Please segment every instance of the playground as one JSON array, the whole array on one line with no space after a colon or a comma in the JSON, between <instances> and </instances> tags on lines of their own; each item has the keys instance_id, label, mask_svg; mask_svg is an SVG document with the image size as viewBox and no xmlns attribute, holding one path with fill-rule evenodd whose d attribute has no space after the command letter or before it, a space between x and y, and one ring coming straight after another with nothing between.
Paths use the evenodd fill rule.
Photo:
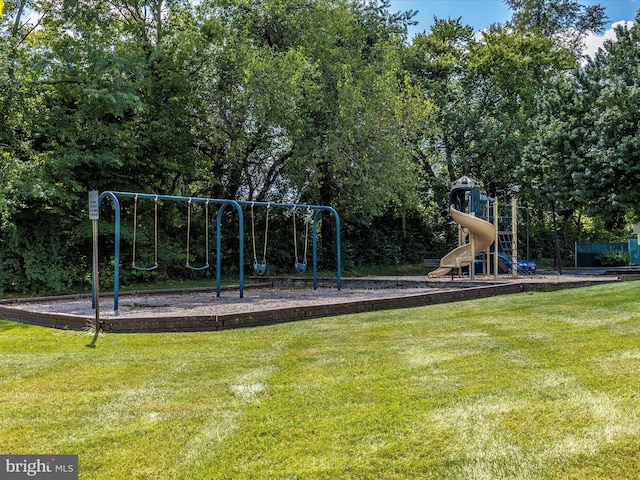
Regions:
<instances>
[{"instance_id":1,"label":"playground","mask_svg":"<svg viewBox=\"0 0 640 480\"><path fill-rule=\"evenodd\" d=\"M340 218L335 210L327 206L239 201L120 192L91 192L89 200L89 210L94 229L94 247L91 294L35 299L16 299L0 301L0 312L4 318L49 327L80 330L99 325L99 331L118 333L183 331L202 331L264 325L347 314L421 306L530 291L547 291L617 281L617 276L535 274L518 276L519 269L505 269L505 262L512 261L511 265L519 264L517 249L517 207L511 203L511 215L499 216L499 202L483 193L474 179L463 177L452 184L449 204L452 218L458 225L458 246L440 260L436 269L422 275L406 277L341 278ZM186 253L186 268L199 272L215 266L215 286L180 290L150 290L121 292L119 281L121 265L121 199L133 200L132 269L150 273L158 268L158 202L182 202L187 206ZM269 211L277 208L288 210L293 226L294 265L291 277L275 277L267 274ZM100 204L105 199L111 200L114 210L113 292L103 293L99 288L98 224ZM223 235L222 214L226 207L234 209L238 222L230 227L236 229L238 259L224 259L238 262L239 285L222 287L222 261L221 246ZM335 222L335 257L337 270L334 278L318 277L317 227L319 215L328 212ZM137 255L138 203L143 200L153 201L153 263L141 267ZM201 204L205 219L205 255L196 266L190 254L193 204ZM250 215L253 274L247 283L244 276L245 209ZM215 265L210 265L210 208L218 207L215 224ZM309 242L312 250L311 275L306 275ZM256 219L256 208L265 209L261 225ZM257 241L256 230L261 230L263 244ZM300 229L301 243L298 237L300 218L304 221ZM501 220L505 227L499 230Z\"/></svg>"},{"instance_id":2,"label":"playground","mask_svg":"<svg viewBox=\"0 0 640 480\"><path fill-rule=\"evenodd\" d=\"M3 419L0 423L0 450L7 452L54 452L78 455L81 478L269 479L276 478L638 478L639 413L637 399L639 368L638 337L639 283L624 275L557 275L539 270L535 275L493 274L471 268L480 252L476 236L493 232L493 223L468 213L468 206L453 202L461 226L460 245L417 276L321 277L314 271L279 277L267 274L268 264L257 251L253 273L236 286L217 285L179 290L101 292L97 280L90 294L51 298L11 299L0 304L0 334ZM86 327L99 320L102 331L136 335L109 335L94 349L88 349ZM204 257L194 268L206 267L211 259ZM471 199L463 188L458 198Z\"/></svg>"},{"instance_id":3,"label":"playground","mask_svg":"<svg viewBox=\"0 0 640 480\"><path fill-rule=\"evenodd\" d=\"M218 296L216 288L121 292L118 314L113 309L113 295L101 296L101 319L104 331L115 333L189 331L204 331L264 325L357 313L399 309L454 302L524 292L551 291L620 281L621 276L540 274L532 277L517 278L505 277L497 281L488 277L473 280L442 278L433 279L428 276L357 278L343 278L343 287L339 290L332 286L311 288L312 279L300 277L260 279L246 285L244 295L240 297L238 287L224 287ZM83 330L95 320L90 295L69 296L4 300L0 302L0 318L56 328ZM320 283L332 284L332 279L319 279Z\"/></svg>"}]
</instances>

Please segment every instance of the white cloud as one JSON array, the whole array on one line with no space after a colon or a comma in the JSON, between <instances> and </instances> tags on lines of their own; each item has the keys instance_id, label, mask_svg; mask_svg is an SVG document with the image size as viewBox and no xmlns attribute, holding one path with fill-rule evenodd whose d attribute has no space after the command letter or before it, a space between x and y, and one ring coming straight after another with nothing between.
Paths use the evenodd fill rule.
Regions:
<instances>
[{"instance_id":1,"label":"white cloud","mask_svg":"<svg viewBox=\"0 0 640 480\"><path fill-rule=\"evenodd\" d=\"M631 21L619 21L612 24L611 28L605 31L604 34L599 35L593 34L589 34L586 39L586 46L584 54L592 58L594 57L597 52L603 45L606 40L615 40L616 36L614 30L615 27L620 26L629 29L635 24Z\"/></svg>"}]
</instances>

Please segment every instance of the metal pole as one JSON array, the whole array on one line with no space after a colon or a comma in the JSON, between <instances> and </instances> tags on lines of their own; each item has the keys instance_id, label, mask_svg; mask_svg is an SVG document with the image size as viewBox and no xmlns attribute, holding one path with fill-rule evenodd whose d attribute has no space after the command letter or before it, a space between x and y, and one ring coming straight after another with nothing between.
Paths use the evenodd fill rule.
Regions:
<instances>
[{"instance_id":1,"label":"metal pole","mask_svg":"<svg viewBox=\"0 0 640 480\"><path fill-rule=\"evenodd\" d=\"M475 278L475 235L469 230L469 239L471 254L471 262L469 266L469 279L473 281ZM475 212L471 211L469 214L475 217Z\"/></svg>"},{"instance_id":2,"label":"metal pole","mask_svg":"<svg viewBox=\"0 0 640 480\"><path fill-rule=\"evenodd\" d=\"M244 219L241 207L234 201L229 201L222 204L218 210L217 221L216 250L216 296L221 297L221 242L222 232L221 228L222 222L222 215L224 210L227 205L231 205L235 206L238 213L238 223L239 251L238 255L239 271L239 297L244 298Z\"/></svg>"},{"instance_id":3,"label":"metal pole","mask_svg":"<svg viewBox=\"0 0 640 480\"><path fill-rule=\"evenodd\" d=\"M94 190L89 192L89 215L92 222L92 237L93 241L92 256L92 298L94 303L95 315L94 326L95 330L93 340L86 346L94 348L102 327L100 317L99 284L99 278L98 230L99 207L98 192Z\"/></svg>"},{"instance_id":4,"label":"metal pole","mask_svg":"<svg viewBox=\"0 0 640 480\"><path fill-rule=\"evenodd\" d=\"M517 242L517 207L516 198L512 196L511 203L512 227L512 277L516 279L518 275L517 268Z\"/></svg>"},{"instance_id":5,"label":"metal pole","mask_svg":"<svg viewBox=\"0 0 640 480\"><path fill-rule=\"evenodd\" d=\"M317 291L317 218L321 211L317 211L314 216L312 228L312 254L313 276L313 289Z\"/></svg>"},{"instance_id":6,"label":"metal pole","mask_svg":"<svg viewBox=\"0 0 640 480\"><path fill-rule=\"evenodd\" d=\"M222 213L224 208L226 204L224 204L219 208L217 217L216 238L216 297L220 298L221 294L221 233Z\"/></svg>"},{"instance_id":7,"label":"metal pole","mask_svg":"<svg viewBox=\"0 0 640 480\"><path fill-rule=\"evenodd\" d=\"M238 240L239 256L238 260L239 266L239 297L242 298L244 297L244 218L242 209L237 202L234 202L238 215L238 220L239 224L238 229L238 234L239 238Z\"/></svg>"},{"instance_id":8,"label":"metal pole","mask_svg":"<svg viewBox=\"0 0 640 480\"><path fill-rule=\"evenodd\" d=\"M120 204L116 195L112 192L107 191L100 194L98 198L98 205L107 195L112 201L114 206L115 216L114 250L114 314L119 316L119 282L120 260L120 244L121 232L120 227L121 213ZM92 296L93 305L94 309L98 299L94 296Z\"/></svg>"},{"instance_id":9,"label":"metal pole","mask_svg":"<svg viewBox=\"0 0 640 480\"><path fill-rule=\"evenodd\" d=\"M93 227L93 258L94 286L93 290L95 298L95 313L94 328L95 330L93 340L86 346L95 347L95 345L102 327L100 316L99 284L98 253L98 219L92 219Z\"/></svg>"},{"instance_id":10,"label":"metal pole","mask_svg":"<svg viewBox=\"0 0 640 480\"><path fill-rule=\"evenodd\" d=\"M336 227L336 275L337 289L341 291L341 227L340 218L336 210L331 207L323 207L315 206L316 212L313 219L312 234L312 240L313 276L313 289L317 291L317 221L318 217L323 210L329 211L334 216Z\"/></svg>"},{"instance_id":11,"label":"metal pole","mask_svg":"<svg viewBox=\"0 0 640 480\"><path fill-rule=\"evenodd\" d=\"M499 247L499 233L498 235L499 227L499 208L497 196L493 205L495 234L494 241L494 253L493 258L494 276L497 280L499 274L498 269L499 263L498 259Z\"/></svg>"},{"instance_id":12,"label":"metal pole","mask_svg":"<svg viewBox=\"0 0 640 480\"><path fill-rule=\"evenodd\" d=\"M336 263L337 289L341 291L341 225L340 218L336 210L330 207L327 208L333 213L336 225Z\"/></svg>"}]
</instances>

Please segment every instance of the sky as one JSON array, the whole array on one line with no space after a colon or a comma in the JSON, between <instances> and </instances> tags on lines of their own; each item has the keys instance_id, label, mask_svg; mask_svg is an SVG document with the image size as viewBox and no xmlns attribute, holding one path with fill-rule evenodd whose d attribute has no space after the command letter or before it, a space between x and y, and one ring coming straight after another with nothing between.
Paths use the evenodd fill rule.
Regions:
<instances>
[{"instance_id":1,"label":"sky","mask_svg":"<svg viewBox=\"0 0 640 480\"><path fill-rule=\"evenodd\" d=\"M391 0L391 12L412 10L420 12L413 18L419 24L409 29L409 39L413 38L417 33L428 32L433 22L434 15L440 18L456 18L461 17L463 24L471 25L477 33L478 32L494 23L507 21L511 16L511 12L502 0ZM615 38L612 26L622 21L630 22L634 20L636 12L640 9L640 0L580 0L581 4L589 6L599 4L605 7L608 18L606 26L607 32L587 39L587 54L593 54L602 44L606 38Z\"/></svg>"}]
</instances>

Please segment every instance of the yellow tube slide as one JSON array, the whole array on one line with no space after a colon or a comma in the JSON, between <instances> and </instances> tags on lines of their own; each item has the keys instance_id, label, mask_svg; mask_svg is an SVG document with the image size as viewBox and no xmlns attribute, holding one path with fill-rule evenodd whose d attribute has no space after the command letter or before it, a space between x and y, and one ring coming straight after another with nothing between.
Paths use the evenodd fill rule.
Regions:
<instances>
[{"instance_id":1,"label":"yellow tube slide","mask_svg":"<svg viewBox=\"0 0 640 480\"><path fill-rule=\"evenodd\" d=\"M495 229L494 225L487 221L477 217L458 211L452 204L450 207L450 213L454 221L466 229L474 235L475 248L475 252L471 251L471 242L455 248L441 259L439 268L429 273L430 278L440 277L445 275L455 268L461 268L472 264L475 259L472 253L481 253L491 245L495 239Z\"/></svg>"}]
</instances>

